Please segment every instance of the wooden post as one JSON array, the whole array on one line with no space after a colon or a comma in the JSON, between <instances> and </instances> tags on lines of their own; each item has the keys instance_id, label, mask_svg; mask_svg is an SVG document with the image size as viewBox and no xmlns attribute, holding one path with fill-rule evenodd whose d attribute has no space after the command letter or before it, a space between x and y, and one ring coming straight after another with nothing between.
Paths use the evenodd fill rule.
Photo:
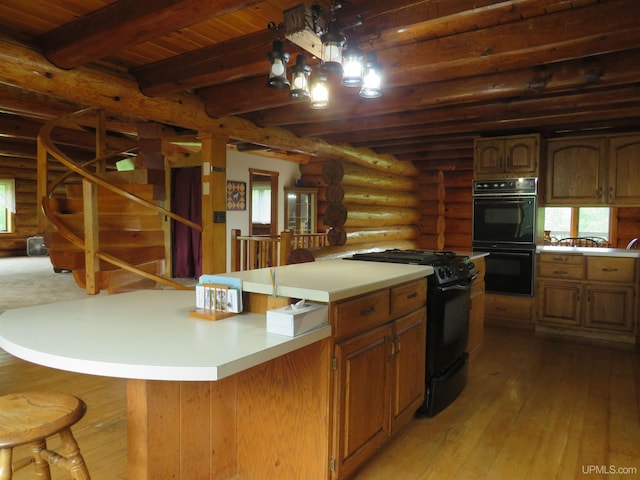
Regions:
<instances>
[{"instance_id":1,"label":"wooden post","mask_svg":"<svg viewBox=\"0 0 640 480\"><path fill-rule=\"evenodd\" d=\"M48 181L47 176L47 162L48 154L42 142L40 135L37 136L37 174L36 197L37 201L36 208L36 217L38 233L43 233L45 230L46 219L42 207L43 198L47 197L47 185Z\"/></svg>"},{"instance_id":2,"label":"wooden post","mask_svg":"<svg viewBox=\"0 0 640 480\"><path fill-rule=\"evenodd\" d=\"M97 119L96 140L95 151L96 159L106 154L106 119L104 110L99 110L97 113ZM95 170L97 174L102 174L106 172L106 163L107 162L103 161L95 165Z\"/></svg>"},{"instance_id":3,"label":"wooden post","mask_svg":"<svg viewBox=\"0 0 640 480\"><path fill-rule=\"evenodd\" d=\"M230 254L230 271L234 272L241 270L241 253L240 242L237 238L242 235L240 229L231 229Z\"/></svg>"},{"instance_id":4,"label":"wooden post","mask_svg":"<svg viewBox=\"0 0 640 480\"><path fill-rule=\"evenodd\" d=\"M201 133L202 151L202 271L209 274L222 273L226 272L226 249L226 148L227 138L222 136L215 136L210 133Z\"/></svg>"},{"instance_id":5,"label":"wooden post","mask_svg":"<svg viewBox=\"0 0 640 480\"><path fill-rule=\"evenodd\" d=\"M86 282L85 287L87 294L92 295L99 293L100 289L96 279L96 273L99 269L99 260L96 256L99 249L98 208L97 185L83 178L83 197L84 219L85 267L85 276Z\"/></svg>"},{"instance_id":6,"label":"wooden post","mask_svg":"<svg viewBox=\"0 0 640 480\"><path fill-rule=\"evenodd\" d=\"M278 265L287 265L287 260L292 249L293 234L291 230L285 230L281 232L280 236L279 261Z\"/></svg>"}]
</instances>

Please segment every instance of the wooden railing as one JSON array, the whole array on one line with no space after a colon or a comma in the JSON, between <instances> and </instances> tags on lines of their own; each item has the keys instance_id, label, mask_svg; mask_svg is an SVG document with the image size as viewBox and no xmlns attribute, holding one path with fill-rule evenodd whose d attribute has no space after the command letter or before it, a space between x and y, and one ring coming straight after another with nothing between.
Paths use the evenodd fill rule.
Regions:
<instances>
[{"instance_id":1,"label":"wooden railing","mask_svg":"<svg viewBox=\"0 0 640 480\"><path fill-rule=\"evenodd\" d=\"M322 233L314 234L295 234L290 231L284 231L278 236L242 236L240 230L234 228L231 232L231 244L230 248L231 260L231 271L240 271L286 265L292 251L299 248L310 249L327 246L327 235Z\"/></svg>"},{"instance_id":2,"label":"wooden railing","mask_svg":"<svg viewBox=\"0 0 640 480\"><path fill-rule=\"evenodd\" d=\"M64 238L75 246L84 250L86 259L86 289L88 294L96 294L100 290L96 286L95 275L100 260L104 261L142 277L178 289L192 289L169 279L143 270L129 263L100 250L97 241L98 224L96 187L99 186L114 193L201 232L202 226L114 185L99 176L98 172L103 171L106 160L136 150L131 149L100 156L83 164L76 163L57 147L51 138L51 132L58 124L65 124L75 117L95 113L98 118L98 124L104 126L104 112L98 109L89 108L52 120L43 126L38 137L38 194L42 201L42 212ZM82 178L84 206L85 239L70 230L53 211L50 200L56 187L64 180L75 173ZM48 183L48 159L49 155L70 170ZM104 139L105 135L104 128L96 130L96 137ZM96 173L89 171L89 167L93 167ZM42 220L39 227L43 229L44 221ZM95 233L87 236L86 232Z\"/></svg>"}]
</instances>

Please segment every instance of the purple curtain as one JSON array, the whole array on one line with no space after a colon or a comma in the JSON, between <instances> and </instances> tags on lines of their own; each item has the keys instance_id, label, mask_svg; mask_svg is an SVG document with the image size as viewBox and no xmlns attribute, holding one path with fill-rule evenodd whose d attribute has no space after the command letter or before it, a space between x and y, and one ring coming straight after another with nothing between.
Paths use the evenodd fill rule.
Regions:
<instances>
[{"instance_id":1,"label":"purple curtain","mask_svg":"<svg viewBox=\"0 0 640 480\"><path fill-rule=\"evenodd\" d=\"M202 274L201 233L181 223L172 220L173 270L173 276L180 278L197 278ZM177 214L201 225L202 214L201 209L202 204L201 193L201 167L192 167L188 168L174 168L172 176L172 211Z\"/></svg>"}]
</instances>

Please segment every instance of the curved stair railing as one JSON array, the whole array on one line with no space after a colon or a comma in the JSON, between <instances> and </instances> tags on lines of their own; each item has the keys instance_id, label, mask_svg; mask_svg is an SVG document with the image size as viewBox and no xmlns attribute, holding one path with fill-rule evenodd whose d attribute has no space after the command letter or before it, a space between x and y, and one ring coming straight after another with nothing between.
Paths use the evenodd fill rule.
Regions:
<instances>
[{"instance_id":1,"label":"curved stair railing","mask_svg":"<svg viewBox=\"0 0 640 480\"><path fill-rule=\"evenodd\" d=\"M46 150L46 152L70 170L62 174L46 185L46 194L42 199L42 210L47 219L54 225L61 236L80 249L86 251L85 239L75 233L55 214L51 200L55 188L64 180L75 173L79 175L84 179L107 190L170 218L202 233L202 226L129 192L122 189L88 170L87 168L105 161L111 158L136 151L138 147L126 149L95 158L80 165L75 163L63 152L57 147L51 138L51 131L62 122L90 113L98 113L101 109L87 108L47 122L41 129L38 138L38 145ZM172 280L143 270L106 252L98 250L94 253L97 258L115 266L156 282L177 289L190 290L194 288L186 286Z\"/></svg>"}]
</instances>

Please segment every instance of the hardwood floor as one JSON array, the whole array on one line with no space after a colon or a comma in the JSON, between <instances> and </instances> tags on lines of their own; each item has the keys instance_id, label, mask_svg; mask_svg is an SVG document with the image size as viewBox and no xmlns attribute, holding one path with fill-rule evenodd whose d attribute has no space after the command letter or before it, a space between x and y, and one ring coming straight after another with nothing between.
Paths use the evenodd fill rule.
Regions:
<instances>
[{"instance_id":1,"label":"hardwood floor","mask_svg":"<svg viewBox=\"0 0 640 480\"><path fill-rule=\"evenodd\" d=\"M635 347L579 344L574 340L559 340L536 336L531 332L488 327L485 334L485 342L472 363L468 385L460 398L435 418L416 420L357 474L356 480L509 479L640 478L640 351ZM94 480L126 479L126 414L125 381L58 371L27 363L0 351L0 394L29 389L61 390L77 394L88 403L88 413L74 429ZM16 473L15 480L29 479L28 470ZM618 474L605 474L605 469L618 469ZM54 472L54 480L68 478Z\"/></svg>"},{"instance_id":2,"label":"hardwood floor","mask_svg":"<svg viewBox=\"0 0 640 480\"><path fill-rule=\"evenodd\" d=\"M468 386L456 402L434 418L417 420L360 472L358 480L402 479L407 480L452 479L527 479L640 478L640 353L637 348L580 344L573 340L543 338L529 332L487 327L484 345L472 363ZM611 471L612 465L619 472L626 468L629 473L620 475L605 474L605 466Z\"/></svg>"}]
</instances>

